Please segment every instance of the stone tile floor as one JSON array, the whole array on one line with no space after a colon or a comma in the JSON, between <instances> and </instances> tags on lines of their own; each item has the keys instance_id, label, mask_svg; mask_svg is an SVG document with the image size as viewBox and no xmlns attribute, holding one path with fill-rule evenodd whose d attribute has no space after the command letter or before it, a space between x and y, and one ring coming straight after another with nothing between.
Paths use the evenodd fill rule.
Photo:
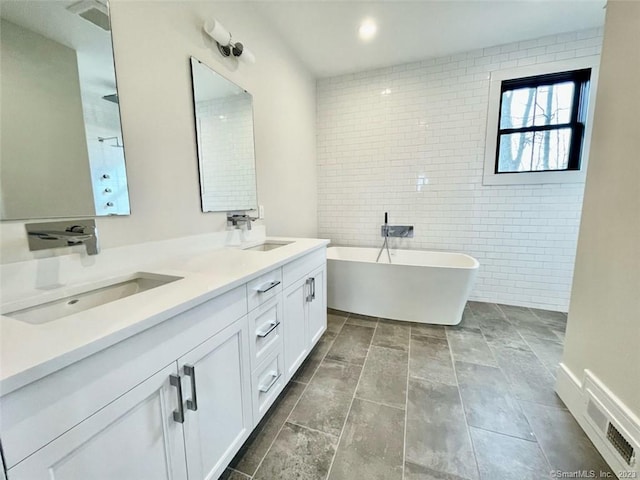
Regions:
<instances>
[{"instance_id":1,"label":"stone tile floor","mask_svg":"<svg viewBox=\"0 0 640 480\"><path fill-rule=\"evenodd\" d=\"M404 323L330 310L326 333L223 475L227 480L512 480L540 480L554 478L550 472L611 471L554 392L555 370L560 359L567 317L563 313L469 301L460 325L451 327Z\"/></svg>"}]
</instances>

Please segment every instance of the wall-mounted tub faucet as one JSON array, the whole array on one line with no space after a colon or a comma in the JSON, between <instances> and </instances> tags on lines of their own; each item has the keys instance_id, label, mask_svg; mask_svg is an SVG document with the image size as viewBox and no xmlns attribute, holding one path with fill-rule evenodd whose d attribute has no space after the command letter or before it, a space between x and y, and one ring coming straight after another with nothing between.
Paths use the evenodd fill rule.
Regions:
<instances>
[{"instance_id":1,"label":"wall-mounted tub faucet","mask_svg":"<svg viewBox=\"0 0 640 480\"><path fill-rule=\"evenodd\" d=\"M386 249L389 260L391 264L391 259L389 251L388 242L388 237L407 238L413 238L414 234L414 227L411 225L399 225L393 226L388 224L388 212L385 212L384 217L384 223L381 227L381 236L384 237L384 241L376 260L378 262L383 250Z\"/></svg>"}]
</instances>

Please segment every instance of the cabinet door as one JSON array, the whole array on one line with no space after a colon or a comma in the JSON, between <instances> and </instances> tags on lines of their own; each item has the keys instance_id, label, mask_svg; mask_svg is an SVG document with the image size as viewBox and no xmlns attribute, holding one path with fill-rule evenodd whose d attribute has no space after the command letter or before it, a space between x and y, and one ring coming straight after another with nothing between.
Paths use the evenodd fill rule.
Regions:
<instances>
[{"instance_id":1,"label":"cabinet door","mask_svg":"<svg viewBox=\"0 0 640 480\"><path fill-rule=\"evenodd\" d=\"M327 326L326 303L326 289L325 274L326 270L324 267L315 271L313 275L313 281L311 285L311 300L308 304L308 322L310 345L310 349L315 345L325 331Z\"/></svg>"},{"instance_id":2,"label":"cabinet door","mask_svg":"<svg viewBox=\"0 0 640 480\"><path fill-rule=\"evenodd\" d=\"M176 363L172 364L154 375L15 466L8 471L8 480L155 480L160 479L187 480L182 424L174 421L173 412L179 409L177 386L171 385L170 376L177 376Z\"/></svg>"},{"instance_id":3,"label":"cabinet door","mask_svg":"<svg viewBox=\"0 0 640 480\"><path fill-rule=\"evenodd\" d=\"M295 283L284 292L284 313L283 317L284 327L285 366L286 378L288 382L309 353L309 345L306 319L310 280L308 277Z\"/></svg>"},{"instance_id":4,"label":"cabinet door","mask_svg":"<svg viewBox=\"0 0 640 480\"><path fill-rule=\"evenodd\" d=\"M189 480L217 479L251 432L253 425L253 416L251 403L248 325L247 316L240 319L178 360L178 367L181 375L185 409L185 421L184 426Z\"/></svg>"}]
</instances>

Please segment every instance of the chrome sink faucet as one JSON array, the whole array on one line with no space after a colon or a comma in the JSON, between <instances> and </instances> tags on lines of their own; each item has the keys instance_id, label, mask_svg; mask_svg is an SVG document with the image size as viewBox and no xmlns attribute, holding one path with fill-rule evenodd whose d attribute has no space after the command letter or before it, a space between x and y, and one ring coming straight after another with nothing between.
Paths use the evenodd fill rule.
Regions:
<instances>
[{"instance_id":1,"label":"chrome sink faucet","mask_svg":"<svg viewBox=\"0 0 640 480\"><path fill-rule=\"evenodd\" d=\"M245 213L233 212L227 212L227 225L232 227L238 228L241 223L245 224L247 230L251 230L252 227L251 222L257 220L257 218L251 216Z\"/></svg>"},{"instance_id":2,"label":"chrome sink faucet","mask_svg":"<svg viewBox=\"0 0 640 480\"><path fill-rule=\"evenodd\" d=\"M79 245L85 245L86 249L88 255L96 255L100 252L97 228L94 219L83 219L81 220L73 220L42 223L26 224L26 228L29 247L31 251Z\"/></svg>"}]
</instances>

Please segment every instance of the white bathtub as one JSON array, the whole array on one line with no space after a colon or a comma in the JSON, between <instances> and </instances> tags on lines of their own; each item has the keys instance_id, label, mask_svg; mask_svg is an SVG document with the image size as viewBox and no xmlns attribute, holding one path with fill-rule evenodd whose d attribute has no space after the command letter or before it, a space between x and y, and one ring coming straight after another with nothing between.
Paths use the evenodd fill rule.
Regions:
<instances>
[{"instance_id":1,"label":"white bathtub","mask_svg":"<svg viewBox=\"0 0 640 480\"><path fill-rule=\"evenodd\" d=\"M380 263L375 263L379 248L331 247L327 249L328 269L328 307L339 310L384 318L433 324L455 325L460 322L466 302L472 288L479 265L476 259L465 254L412 250L391 250L391 264L389 264L386 251L380 256Z\"/></svg>"}]
</instances>

